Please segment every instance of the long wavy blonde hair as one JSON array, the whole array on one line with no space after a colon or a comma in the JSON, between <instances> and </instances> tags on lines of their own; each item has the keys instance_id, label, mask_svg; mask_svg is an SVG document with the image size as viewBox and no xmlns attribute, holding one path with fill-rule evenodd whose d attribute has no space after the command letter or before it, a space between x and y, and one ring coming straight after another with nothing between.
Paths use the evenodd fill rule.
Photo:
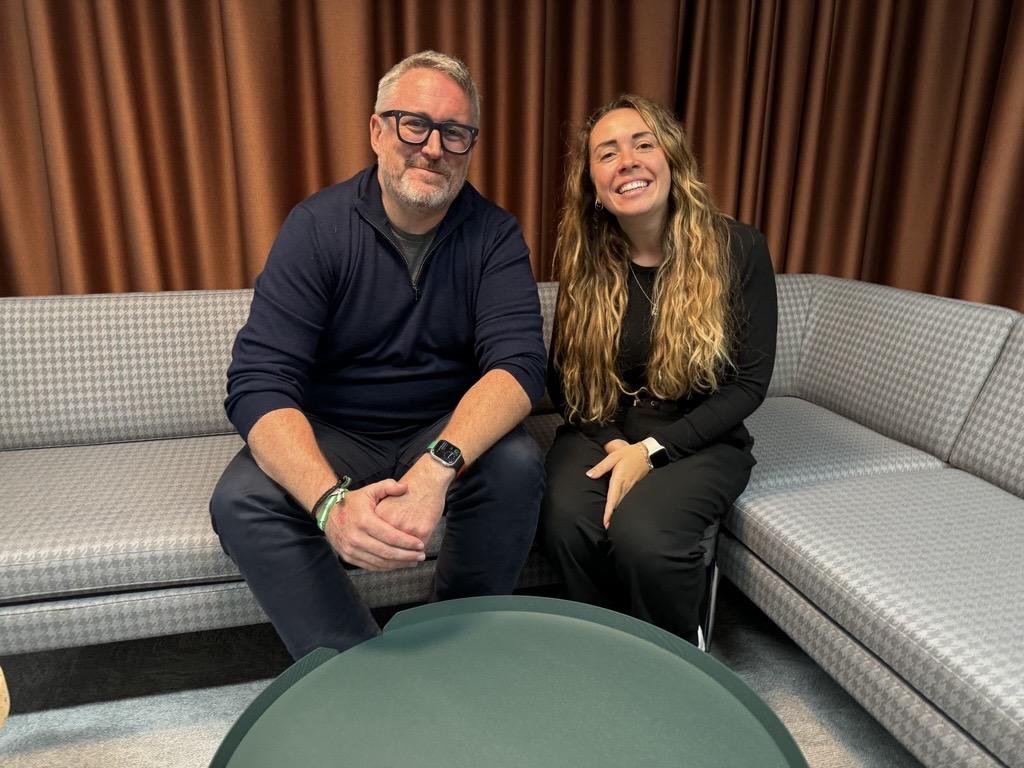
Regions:
<instances>
[{"instance_id":1,"label":"long wavy blonde hair","mask_svg":"<svg viewBox=\"0 0 1024 768\"><path fill-rule=\"evenodd\" d=\"M645 389L650 396L671 401L692 393L716 391L732 360L733 291L727 219L713 205L707 188L698 177L697 165L678 121L666 108L643 97L625 93L595 112L579 131L568 158L563 207L555 249L555 261L560 287L557 310L558 336L553 358L561 374L569 421L606 423L613 417L622 394L638 394L629 390L616 369L620 333L628 299L629 242L614 216L595 207L596 193L589 171L590 139L595 124L610 111L625 108L636 110L653 133L666 158L672 176L662 246L663 258L656 273L654 298L659 308L652 334Z\"/></svg>"}]
</instances>

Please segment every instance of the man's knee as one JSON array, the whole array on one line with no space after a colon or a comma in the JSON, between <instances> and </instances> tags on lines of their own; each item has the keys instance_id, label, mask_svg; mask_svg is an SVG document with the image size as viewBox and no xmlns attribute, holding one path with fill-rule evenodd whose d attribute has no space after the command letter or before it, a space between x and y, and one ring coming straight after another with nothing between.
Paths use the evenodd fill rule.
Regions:
<instances>
[{"instance_id":1,"label":"man's knee","mask_svg":"<svg viewBox=\"0 0 1024 768\"><path fill-rule=\"evenodd\" d=\"M544 484L544 470L543 457L537 443L520 427L509 433L494 445L477 460L477 470L481 472L487 484L502 487L503 492L515 491L529 494L542 492Z\"/></svg>"},{"instance_id":2,"label":"man's knee","mask_svg":"<svg viewBox=\"0 0 1024 768\"><path fill-rule=\"evenodd\" d=\"M221 539L222 544L226 551L225 540L237 526L239 515L239 509L243 493L241 485L238 481L238 471L233 471L236 465L236 460L232 460L219 479L210 498L209 506L212 527Z\"/></svg>"},{"instance_id":3,"label":"man's knee","mask_svg":"<svg viewBox=\"0 0 1024 768\"><path fill-rule=\"evenodd\" d=\"M214 489L209 504L212 526L223 542L234 537L236 533L247 535L250 531L255 509L286 505L284 491L267 477L252 458L247 449L243 448L232 460L223 472Z\"/></svg>"}]
</instances>

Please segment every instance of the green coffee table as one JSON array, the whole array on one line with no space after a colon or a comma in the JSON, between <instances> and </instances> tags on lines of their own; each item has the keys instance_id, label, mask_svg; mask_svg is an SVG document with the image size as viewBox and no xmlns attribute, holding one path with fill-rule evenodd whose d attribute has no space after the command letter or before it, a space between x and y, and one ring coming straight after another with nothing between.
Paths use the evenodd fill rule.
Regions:
<instances>
[{"instance_id":1,"label":"green coffee table","mask_svg":"<svg viewBox=\"0 0 1024 768\"><path fill-rule=\"evenodd\" d=\"M792 738L766 704L726 667L677 637L644 622L614 612L564 600L519 596L462 599L418 607L395 615L380 636L342 653L319 648L290 667L255 700L232 728L213 759L210 768L292 768L434 766L445 768L679 766L801 768L808 766Z\"/></svg>"}]
</instances>

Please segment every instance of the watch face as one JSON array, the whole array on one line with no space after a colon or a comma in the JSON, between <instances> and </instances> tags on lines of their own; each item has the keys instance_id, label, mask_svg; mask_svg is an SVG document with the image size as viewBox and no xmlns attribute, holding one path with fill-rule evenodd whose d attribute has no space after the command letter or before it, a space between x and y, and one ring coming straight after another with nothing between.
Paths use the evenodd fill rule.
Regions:
<instances>
[{"instance_id":1,"label":"watch face","mask_svg":"<svg viewBox=\"0 0 1024 768\"><path fill-rule=\"evenodd\" d=\"M458 462L461 457L461 450L454 445L444 440L438 440L431 450L432 454L445 465L453 466Z\"/></svg>"},{"instance_id":2,"label":"watch face","mask_svg":"<svg viewBox=\"0 0 1024 768\"><path fill-rule=\"evenodd\" d=\"M650 459L651 465L655 468L659 468L665 466L669 463L669 458L666 449L661 449L650 454Z\"/></svg>"}]
</instances>

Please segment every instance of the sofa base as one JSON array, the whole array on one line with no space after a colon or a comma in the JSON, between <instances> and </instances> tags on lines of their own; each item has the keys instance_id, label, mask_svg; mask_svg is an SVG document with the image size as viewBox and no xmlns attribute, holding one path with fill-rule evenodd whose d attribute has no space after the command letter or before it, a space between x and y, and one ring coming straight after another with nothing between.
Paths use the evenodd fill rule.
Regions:
<instances>
[{"instance_id":1,"label":"sofa base","mask_svg":"<svg viewBox=\"0 0 1024 768\"><path fill-rule=\"evenodd\" d=\"M719 540L718 558L722 574L731 581L821 667L852 695L856 701L888 730L923 764L932 768L955 766L959 768L1007 768L1006 764L996 758L850 635L819 610L741 543L724 531Z\"/></svg>"},{"instance_id":2,"label":"sofa base","mask_svg":"<svg viewBox=\"0 0 1024 768\"><path fill-rule=\"evenodd\" d=\"M182 586L170 588L0 606L0 656L104 643L262 623L269 621L245 583L239 580L221 583ZM392 572L353 571L351 575L357 588L371 607L393 606L425 601L429 595L436 561L429 560L414 569ZM557 583L556 573L534 552L523 568L518 587L527 588Z\"/></svg>"}]
</instances>

